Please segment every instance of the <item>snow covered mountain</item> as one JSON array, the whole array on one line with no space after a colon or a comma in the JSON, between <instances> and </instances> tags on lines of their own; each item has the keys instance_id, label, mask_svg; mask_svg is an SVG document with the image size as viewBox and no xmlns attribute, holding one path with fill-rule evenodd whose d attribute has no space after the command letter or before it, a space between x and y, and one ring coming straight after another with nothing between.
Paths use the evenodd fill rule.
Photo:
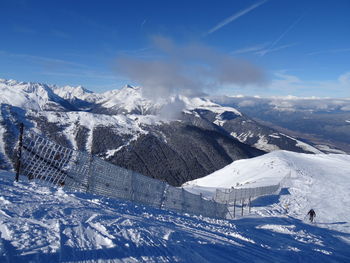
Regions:
<instances>
[{"instance_id":1,"label":"snow covered mountain","mask_svg":"<svg viewBox=\"0 0 350 263\"><path fill-rule=\"evenodd\" d=\"M68 101L78 99L86 101L94 101L97 99L95 94L81 86L74 87L70 86L66 86L62 87L53 86L52 89L54 93Z\"/></svg>"},{"instance_id":2,"label":"snow covered mountain","mask_svg":"<svg viewBox=\"0 0 350 263\"><path fill-rule=\"evenodd\" d=\"M345 152L350 153L350 126L348 120L350 120L350 98L328 98L287 96L283 97L267 97L235 96L231 97L227 96L219 96L210 98L219 104L236 108L262 123L289 135L300 137L312 142L319 149L325 152L336 153Z\"/></svg>"},{"instance_id":3,"label":"snow covered mountain","mask_svg":"<svg viewBox=\"0 0 350 263\"><path fill-rule=\"evenodd\" d=\"M27 129L31 128L62 145L84 151L90 152L123 167L134 170L148 176L164 180L173 185L180 185L189 180L199 178L211 173L238 159L254 157L276 149L283 149L301 152L319 152L318 150L291 137L278 133L274 130L256 123L234 108L222 106L204 98L191 98L180 96L153 101L142 96L142 88L127 86L121 89L98 94L89 91L81 87L59 87L36 83L27 83L10 80L0 80L0 104L0 167L8 169L12 168L13 151L18 135L18 124L23 121Z\"/></svg>"},{"instance_id":4,"label":"snow covered mountain","mask_svg":"<svg viewBox=\"0 0 350 263\"><path fill-rule=\"evenodd\" d=\"M172 212L123 201L80 193L68 192L61 189L47 187L21 178L19 183L13 183L14 173L0 172L1 191L0 196L0 262L198 262L348 262L350 258L350 176L349 155L316 155L277 151L259 157L236 161L213 174L189 183L187 188L195 192L204 187L243 187L269 184L280 180L288 172L292 173L284 182L284 187L278 195L258 198L252 202L252 213L236 220L221 220ZM312 206L316 212L316 224L310 224L304 216Z\"/></svg>"},{"instance_id":5,"label":"snow covered mountain","mask_svg":"<svg viewBox=\"0 0 350 263\"><path fill-rule=\"evenodd\" d=\"M44 111L60 111L75 110L72 106L59 96L54 93L50 86L43 84L38 83L34 83L18 82L14 80L8 80L0 79L0 105L9 105L23 109L27 110Z\"/></svg>"},{"instance_id":6,"label":"snow covered mountain","mask_svg":"<svg viewBox=\"0 0 350 263\"><path fill-rule=\"evenodd\" d=\"M316 153L321 153L320 150L306 143L266 126L262 125L245 115L241 114L233 114L229 111L225 111L220 114L213 114L213 111L201 110L197 112L204 118L216 124L232 136L241 142L264 151L269 152L277 150L288 150L297 152ZM231 107L224 107L220 106L221 109L228 109Z\"/></svg>"}]
</instances>

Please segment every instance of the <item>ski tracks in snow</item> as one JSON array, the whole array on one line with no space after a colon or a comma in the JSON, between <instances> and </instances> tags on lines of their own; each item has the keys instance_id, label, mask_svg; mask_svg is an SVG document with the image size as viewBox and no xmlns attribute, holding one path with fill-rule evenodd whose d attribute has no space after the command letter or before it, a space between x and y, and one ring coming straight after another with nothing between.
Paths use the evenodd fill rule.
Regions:
<instances>
[{"instance_id":1,"label":"ski tracks in snow","mask_svg":"<svg viewBox=\"0 0 350 263\"><path fill-rule=\"evenodd\" d=\"M292 259L296 260L302 255L307 261L312 259L312 253L316 253L318 259L325 262L332 257L338 256L338 259L350 258L347 240L350 236L337 232L332 233L327 230L308 225L293 218L284 216L264 217L248 217L237 220L224 220L181 214L126 202L79 193L70 193L62 190L25 182L15 183L0 177L2 189L0 199L1 204L0 221L0 262L21 262L172 262L234 262L259 260L267 262L275 261L288 262Z\"/></svg>"}]
</instances>

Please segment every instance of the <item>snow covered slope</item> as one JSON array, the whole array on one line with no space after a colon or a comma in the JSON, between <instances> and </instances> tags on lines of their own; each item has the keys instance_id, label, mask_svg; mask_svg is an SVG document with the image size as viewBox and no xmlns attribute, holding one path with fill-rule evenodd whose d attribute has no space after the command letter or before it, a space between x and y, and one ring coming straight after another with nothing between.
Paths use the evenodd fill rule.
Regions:
<instances>
[{"instance_id":1,"label":"snow covered slope","mask_svg":"<svg viewBox=\"0 0 350 263\"><path fill-rule=\"evenodd\" d=\"M303 219L310 208L314 208L317 214L317 221L322 225L350 233L350 155L330 154L308 154L296 153L285 151L276 151L262 156L244 160L239 160L208 176L185 183L185 188L193 192L200 192L203 186L203 193L209 194L214 192L216 188L227 188L234 187L239 188L272 185L279 183L282 179L285 189L285 194L280 196L280 198L273 201L270 206L255 210L258 213L262 215L279 215L284 213L297 218Z\"/></svg>"},{"instance_id":2,"label":"snow covered slope","mask_svg":"<svg viewBox=\"0 0 350 263\"><path fill-rule=\"evenodd\" d=\"M350 234L331 230L308 224L287 215L249 217L236 220L219 220L175 213L111 199L79 193L66 192L61 189L52 188L31 182L26 182L22 177L19 183L13 183L13 174L0 172L0 183L1 187L0 198L0 262L133 262L283 262L350 262Z\"/></svg>"},{"instance_id":3,"label":"snow covered slope","mask_svg":"<svg viewBox=\"0 0 350 263\"><path fill-rule=\"evenodd\" d=\"M89 101L94 101L99 98L93 93L94 92L88 90L81 86L74 87L70 86L58 87L59 86L54 86L52 87L51 87L54 93L63 98L67 100L72 100L77 99Z\"/></svg>"}]
</instances>

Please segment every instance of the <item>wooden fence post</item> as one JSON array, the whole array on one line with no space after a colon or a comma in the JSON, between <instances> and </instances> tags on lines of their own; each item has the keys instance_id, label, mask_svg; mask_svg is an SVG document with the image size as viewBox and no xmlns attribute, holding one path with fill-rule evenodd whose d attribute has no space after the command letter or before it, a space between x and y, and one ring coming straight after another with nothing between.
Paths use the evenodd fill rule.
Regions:
<instances>
[{"instance_id":1,"label":"wooden fence post","mask_svg":"<svg viewBox=\"0 0 350 263\"><path fill-rule=\"evenodd\" d=\"M22 151L23 142L24 124L22 123L21 122L20 126L19 143L16 158L17 156L16 163L16 172L15 181L18 182L19 178L20 169L21 165L21 161Z\"/></svg>"}]
</instances>

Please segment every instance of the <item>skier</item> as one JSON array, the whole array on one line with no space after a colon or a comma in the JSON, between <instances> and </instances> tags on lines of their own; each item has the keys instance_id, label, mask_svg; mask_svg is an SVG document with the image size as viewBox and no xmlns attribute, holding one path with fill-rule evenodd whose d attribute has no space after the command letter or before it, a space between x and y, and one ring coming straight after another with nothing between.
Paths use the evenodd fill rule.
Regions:
<instances>
[{"instance_id":1,"label":"skier","mask_svg":"<svg viewBox=\"0 0 350 263\"><path fill-rule=\"evenodd\" d=\"M309 219L312 224L315 216L316 218L316 214L314 210L313 209L309 209L311 210L306 214L309 215Z\"/></svg>"}]
</instances>

